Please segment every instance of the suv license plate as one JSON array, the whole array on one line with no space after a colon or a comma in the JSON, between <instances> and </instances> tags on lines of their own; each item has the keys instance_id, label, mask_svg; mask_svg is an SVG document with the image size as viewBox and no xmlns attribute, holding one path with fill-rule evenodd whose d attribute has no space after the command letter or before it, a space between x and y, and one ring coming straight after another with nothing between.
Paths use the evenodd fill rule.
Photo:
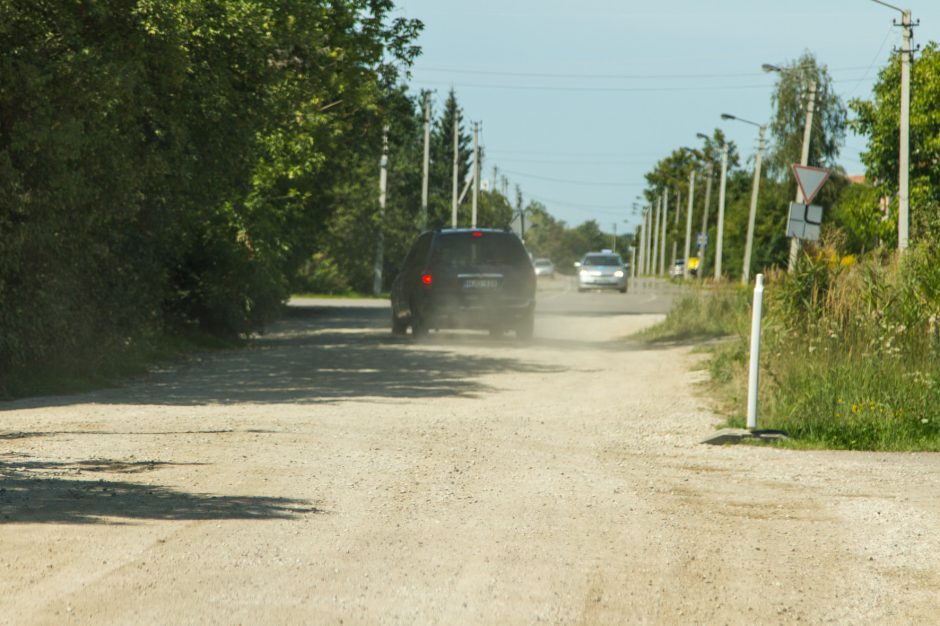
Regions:
<instances>
[{"instance_id":1,"label":"suv license plate","mask_svg":"<svg viewBox=\"0 0 940 626\"><path fill-rule=\"evenodd\" d=\"M487 278L480 278L478 279L466 279L463 285L465 289L493 289L499 286L497 279Z\"/></svg>"}]
</instances>

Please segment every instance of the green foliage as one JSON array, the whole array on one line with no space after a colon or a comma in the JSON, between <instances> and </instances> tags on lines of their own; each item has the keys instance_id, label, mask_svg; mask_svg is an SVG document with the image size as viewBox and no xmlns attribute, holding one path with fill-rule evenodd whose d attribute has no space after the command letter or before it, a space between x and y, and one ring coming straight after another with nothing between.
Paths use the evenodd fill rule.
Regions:
<instances>
[{"instance_id":1,"label":"green foliage","mask_svg":"<svg viewBox=\"0 0 940 626\"><path fill-rule=\"evenodd\" d=\"M925 47L912 67L911 87L910 142L910 235L912 241L935 241L940 235L940 109L935 105L940 99L940 52L936 43L932 42ZM880 73L874 88L874 97L870 100L854 100L849 104L857 116L852 125L855 131L868 137L867 150L860 156L867 169L867 177L874 182L882 195L893 198L888 221L897 222L897 204L895 196L898 186L900 53L896 53ZM894 246L895 242L885 240L885 245Z\"/></svg>"},{"instance_id":2,"label":"green foliage","mask_svg":"<svg viewBox=\"0 0 940 626\"><path fill-rule=\"evenodd\" d=\"M842 230L846 238L846 248L853 253L863 253L887 244L893 246L897 239L897 220L891 220L881 209L881 195L877 188L862 184L853 184L847 186L834 205L831 215L831 223Z\"/></svg>"},{"instance_id":3,"label":"green foliage","mask_svg":"<svg viewBox=\"0 0 940 626\"><path fill-rule=\"evenodd\" d=\"M844 138L847 121L847 109L832 84L832 80L826 67L820 65L812 53L806 52L798 59L782 67L773 97L774 115L769 126L774 139L767 161L768 171L777 178L788 176L790 165L801 162L802 143L806 117L806 103L811 86L815 85L815 102L809 154L809 165L833 168Z\"/></svg>"},{"instance_id":4,"label":"green foliage","mask_svg":"<svg viewBox=\"0 0 940 626\"><path fill-rule=\"evenodd\" d=\"M274 317L288 292L288 279L314 252L321 230L340 209L337 190L355 185L365 153L377 160L381 126L394 112L398 68L410 64L418 50L413 43L421 23L391 16L392 0L275 0L264 4L242 0L172 0L165 2L16 2L0 4L0 381L50 372L94 371L126 346L196 326L221 336L246 335Z\"/></svg>"},{"instance_id":5,"label":"green foliage","mask_svg":"<svg viewBox=\"0 0 940 626\"><path fill-rule=\"evenodd\" d=\"M570 229L563 221L555 220L541 203L533 201L526 207L527 225L525 244L534 257L544 257L552 260L559 273L574 273L573 264L587 252L600 250L610 247L611 237L602 232L596 221L591 220Z\"/></svg>"}]
</instances>

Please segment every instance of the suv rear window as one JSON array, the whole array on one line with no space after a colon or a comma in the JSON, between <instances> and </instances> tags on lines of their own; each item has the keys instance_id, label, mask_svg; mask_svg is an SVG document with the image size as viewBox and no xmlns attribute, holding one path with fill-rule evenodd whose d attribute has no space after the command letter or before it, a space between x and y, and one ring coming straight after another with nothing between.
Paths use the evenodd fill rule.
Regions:
<instances>
[{"instance_id":1,"label":"suv rear window","mask_svg":"<svg viewBox=\"0 0 940 626\"><path fill-rule=\"evenodd\" d=\"M433 262L445 265L460 266L489 265L512 265L529 262L527 254L521 243L515 235L509 234L484 232L479 236L474 236L470 233L460 233L441 235L436 242Z\"/></svg>"},{"instance_id":2,"label":"suv rear window","mask_svg":"<svg viewBox=\"0 0 940 626\"><path fill-rule=\"evenodd\" d=\"M584 257L583 265L588 266L619 266L623 265L621 258L616 255L593 255Z\"/></svg>"}]
</instances>

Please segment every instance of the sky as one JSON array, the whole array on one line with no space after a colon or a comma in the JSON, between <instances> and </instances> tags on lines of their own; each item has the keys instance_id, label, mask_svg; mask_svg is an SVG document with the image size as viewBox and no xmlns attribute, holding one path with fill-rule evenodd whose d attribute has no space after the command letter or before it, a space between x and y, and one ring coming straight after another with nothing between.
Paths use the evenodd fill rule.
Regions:
<instances>
[{"instance_id":1,"label":"sky","mask_svg":"<svg viewBox=\"0 0 940 626\"><path fill-rule=\"evenodd\" d=\"M538 199L556 217L573 226L594 218L605 231L632 229L641 221L637 197L645 187L644 174L678 147L700 145L695 135L721 128L748 160L757 149L757 128L740 122L720 120L722 112L760 123L769 123L775 75L761 72L762 63L785 64L809 50L827 67L842 98L868 98L880 68L901 44L900 13L869 0L646 0L473 0L396 0L396 16L420 19L426 25L418 43L424 49L414 66L410 83L415 91L432 88L437 112L451 87L455 88L468 132L470 120L483 124L480 139L485 151L482 179L491 179L493 166L521 189L526 202ZM914 45L940 40L940 0L908 0L915 24ZM849 134L839 161L849 174L865 173L858 154L865 148L865 138Z\"/></svg>"}]
</instances>

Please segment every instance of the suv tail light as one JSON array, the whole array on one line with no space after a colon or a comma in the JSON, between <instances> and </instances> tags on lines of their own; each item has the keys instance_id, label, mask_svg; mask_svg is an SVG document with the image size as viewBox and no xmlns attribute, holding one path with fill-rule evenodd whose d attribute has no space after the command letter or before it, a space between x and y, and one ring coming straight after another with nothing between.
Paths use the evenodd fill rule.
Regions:
<instances>
[{"instance_id":1,"label":"suv tail light","mask_svg":"<svg viewBox=\"0 0 940 626\"><path fill-rule=\"evenodd\" d=\"M421 282L424 287L429 288L433 285L433 280L432 275L428 272L423 272L421 275Z\"/></svg>"}]
</instances>

